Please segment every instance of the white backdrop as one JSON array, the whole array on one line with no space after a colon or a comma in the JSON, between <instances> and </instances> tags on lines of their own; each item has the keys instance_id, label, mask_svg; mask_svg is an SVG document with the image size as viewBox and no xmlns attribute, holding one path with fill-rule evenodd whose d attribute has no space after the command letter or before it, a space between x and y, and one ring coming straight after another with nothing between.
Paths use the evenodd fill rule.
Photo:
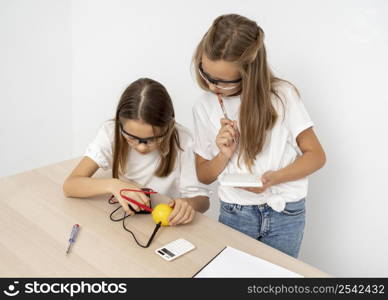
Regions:
<instances>
[{"instance_id":1,"label":"white backdrop","mask_svg":"<svg viewBox=\"0 0 388 300\"><path fill-rule=\"evenodd\" d=\"M32 1L20 0L0 0L0 138L0 177L47 164L56 162L72 156L73 137L72 133L71 94L71 9L70 2L41 0Z\"/></svg>"},{"instance_id":2,"label":"white backdrop","mask_svg":"<svg viewBox=\"0 0 388 300\"><path fill-rule=\"evenodd\" d=\"M130 82L140 77L149 77L164 83L173 98L178 121L192 129L191 108L199 92L189 68L194 48L215 17L225 13L239 13L257 21L266 33L266 43L270 64L277 75L291 81L299 88L307 108L316 125L315 129L327 153L327 166L311 177L307 209L307 223L300 259L336 276L388 276L388 241L386 232L388 227L386 185L388 166L386 133L388 128L386 113L388 99L384 89L388 75L388 1L311 1L307 0L281 1L117 1L55 0L24 1L0 0L0 35L1 163L0 177L82 154L104 120L112 117L120 94ZM217 199L213 199L208 216L216 218L218 207Z\"/></svg>"}]
</instances>

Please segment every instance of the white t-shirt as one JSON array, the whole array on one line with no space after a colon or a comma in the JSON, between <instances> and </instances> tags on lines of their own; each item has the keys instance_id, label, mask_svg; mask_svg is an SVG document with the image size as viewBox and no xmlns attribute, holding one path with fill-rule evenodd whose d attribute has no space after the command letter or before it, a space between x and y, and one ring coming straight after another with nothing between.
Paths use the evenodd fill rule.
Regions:
<instances>
[{"instance_id":1,"label":"white t-shirt","mask_svg":"<svg viewBox=\"0 0 388 300\"><path fill-rule=\"evenodd\" d=\"M314 126L301 100L292 86L286 82L277 85L277 90L285 106L284 110L279 99L272 95L272 102L278 114L278 118L273 128L268 134L262 152L257 155L251 172L260 176L267 171L280 169L292 163L301 153L296 141L297 136L304 130ZM278 212L283 211L286 203L297 201L307 196L308 181L307 177L302 179L288 182L273 186L261 194L257 194L233 187L218 186L218 197L225 202L243 205L257 205L266 203ZM224 116L215 94L206 91L195 104L193 108L195 134L195 152L205 159L210 160L216 156L220 151L215 142L220 126L220 119ZM224 97L225 109L230 119L239 121L240 96ZM238 152L236 151L226 167L220 175L227 173L250 173L245 164L242 156L240 160L240 168L237 164Z\"/></svg>"},{"instance_id":2,"label":"white t-shirt","mask_svg":"<svg viewBox=\"0 0 388 300\"><path fill-rule=\"evenodd\" d=\"M197 180L193 149L193 139L190 131L181 125L176 124L180 140L180 146L184 151L178 150L177 160L173 171L166 177L158 177L154 175L159 163L161 157L158 149L144 155L140 154L135 149L130 149L128 153L127 170L123 177L129 180L134 181L145 187L151 188L159 193L166 195L172 198L189 197L193 197L201 195L208 196L209 189ZM113 159L114 129L114 120L105 121L93 142L87 148L85 155L95 161L99 167L105 170L112 169Z\"/></svg>"}]
</instances>

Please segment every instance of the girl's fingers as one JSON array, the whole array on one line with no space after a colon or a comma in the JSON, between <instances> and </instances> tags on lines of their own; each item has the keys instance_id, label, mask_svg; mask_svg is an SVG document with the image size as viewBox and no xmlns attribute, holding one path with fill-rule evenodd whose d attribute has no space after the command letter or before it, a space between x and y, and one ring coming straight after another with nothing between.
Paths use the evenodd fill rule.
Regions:
<instances>
[{"instance_id":1,"label":"girl's fingers","mask_svg":"<svg viewBox=\"0 0 388 300\"><path fill-rule=\"evenodd\" d=\"M221 137L228 137L233 143L237 142L240 136L239 132L235 130L229 126L222 129L220 130L218 136Z\"/></svg>"},{"instance_id":2,"label":"girl's fingers","mask_svg":"<svg viewBox=\"0 0 388 300\"><path fill-rule=\"evenodd\" d=\"M123 194L125 195L125 196L138 202L141 204L143 204L149 206L149 200L147 196L143 193L139 192L127 192ZM134 203L125 199L122 200L127 203L137 211L140 211L140 207Z\"/></svg>"},{"instance_id":3,"label":"girl's fingers","mask_svg":"<svg viewBox=\"0 0 388 300\"><path fill-rule=\"evenodd\" d=\"M237 132L235 128L229 125L227 125L226 127L225 125L225 130L227 131L234 137L236 136Z\"/></svg>"},{"instance_id":4,"label":"girl's fingers","mask_svg":"<svg viewBox=\"0 0 388 300\"><path fill-rule=\"evenodd\" d=\"M238 128L237 121L233 121L233 123L232 127L234 131L237 138L239 138L240 134Z\"/></svg>"},{"instance_id":5,"label":"girl's fingers","mask_svg":"<svg viewBox=\"0 0 388 300\"><path fill-rule=\"evenodd\" d=\"M233 138L229 133L225 133L225 134L219 136L218 138L221 143L221 140L224 144L228 144L229 145L233 143Z\"/></svg>"},{"instance_id":6,"label":"girl's fingers","mask_svg":"<svg viewBox=\"0 0 388 300\"><path fill-rule=\"evenodd\" d=\"M142 200L138 202L141 202L147 206L150 206L150 199L146 194L142 193L137 193L141 199Z\"/></svg>"},{"instance_id":7,"label":"girl's fingers","mask_svg":"<svg viewBox=\"0 0 388 300\"><path fill-rule=\"evenodd\" d=\"M226 138L231 141L233 140L233 137L231 133L229 132L224 132L224 133L220 135L220 137L225 138Z\"/></svg>"},{"instance_id":8,"label":"girl's fingers","mask_svg":"<svg viewBox=\"0 0 388 300\"><path fill-rule=\"evenodd\" d=\"M227 143L228 142L227 138L219 137L218 136L216 141L218 145L219 144L223 145Z\"/></svg>"},{"instance_id":9,"label":"girl's fingers","mask_svg":"<svg viewBox=\"0 0 388 300\"><path fill-rule=\"evenodd\" d=\"M232 126L233 128L237 128L237 122L236 120L232 120L224 118L221 118L220 120L220 124L222 127L228 125Z\"/></svg>"},{"instance_id":10,"label":"girl's fingers","mask_svg":"<svg viewBox=\"0 0 388 300\"><path fill-rule=\"evenodd\" d=\"M237 134L236 130L231 126L229 125L228 125L224 126L224 127L220 129L220 134L222 134L226 132L230 133L234 138Z\"/></svg>"},{"instance_id":11,"label":"girl's fingers","mask_svg":"<svg viewBox=\"0 0 388 300\"><path fill-rule=\"evenodd\" d=\"M188 206L184 209L182 209L182 217L178 219L177 220L175 223L177 225L183 223L188 220L189 217L192 209L191 206L187 205Z\"/></svg>"},{"instance_id":12,"label":"girl's fingers","mask_svg":"<svg viewBox=\"0 0 388 300\"><path fill-rule=\"evenodd\" d=\"M192 222L194 218L195 214L195 210L193 208L190 213L189 218L182 224L186 224Z\"/></svg>"},{"instance_id":13,"label":"girl's fingers","mask_svg":"<svg viewBox=\"0 0 388 300\"><path fill-rule=\"evenodd\" d=\"M175 201L174 209L173 210L170 215L168 221L169 219L169 223L171 223L171 222L179 212L180 211L180 207L181 207L180 201Z\"/></svg>"},{"instance_id":14,"label":"girl's fingers","mask_svg":"<svg viewBox=\"0 0 388 300\"><path fill-rule=\"evenodd\" d=\"M239 135L238 130L237 121L234 121L223 118L220 122L221 124L221 129L219 130L232 130L234 132L233 134Z\"/></svg>"},{"instance_id":15,"label":"girl's fingers","mask_svg":"<svg viewBox=\"0 0 388 300\"><path fill-rule=\"evenodd\" d=\"M220 124L222 127L231 123L231 120L225 118L221 118L220 120Z\"/></svg>"},{"instance_id":16,"label":"girl's fingers","mask_svg":"<svg viewBox=\"0 0 388 300\"><path fill-rule=\"evenodd\" d=\"M231 130L226 130L220 133L221 136L225 136L226 138L226 136L232 139L235 139L236 138L236 134Z\"/></svg>"},{"instance_id":17,"label":"girl's fingers","mask_svg":"<svg viewBox=\"0 0 388 300\"><path fill-rule=\"evenodd\" d=\"M179 220L183 217L187 209L187 203L179 201L177 202L181 202L179 208L179 210L176 215L172 218L171 217L171 222L168 222L172 225L174 225L178 224Z\"/></svg>"},{"instance_id":18,"label":"girl's fingers","mask_svg":"<svg viewBox=\"0 0 388 300\"><path fill-rule=\"evenodd\" d=\"M119 203L121 204L121 205L126 213L130 215L133 214L132 210L129 209L128 203L127 203L124 201Z\"/></svg>"},{"instance_id":19,"label":"girl's fingers","mask_svg":"<svg viewBox=\"0 0 388 300\"><path fill-rule=\"evenodd\" d=\"M130 192L132 193L128 193L126 196L142 204L146 205L147 202L145 198L143 197L147 197L142 193Z\"/></svg>"},{"instance_id":20,"label":"girl's fingers","mask_svg":"<svg viewBox=\"0 0 388 300\"><path fill-rule=\"evenodd\" d=\"M172 221L168 223L171 223L169 224L173 226L177 224L179 219L183 217L181 216L183 216L185 212L183 208L182 209L182 205L179 210L175 216L175 217L170 220Z\"/></svg>"},{"instance_id":21,"label":"girl's fingers","mask_svg":"<svg viewBox=\"0 0 388 300\"><path fill-rule=\"evenodd\" d=\"M232 142L233 141L226 139L228 138L219 138L219 144L223 145L224 146L229 147L229 146Z\"/></svg>"},{"instance_id":22,"label":"girl's fingers","mask_svg":"<svg viewBox=\"0 0 388 300\"><path fill-rule=\"evenodd\" d=\"M139 212L140 210L139 206L138 206L135 204L131 202L129 202L129 206L130 204L131 206L135 211Z\"/></svg>"},{"instance_id":23,"label":"girl's fingers","mask_svg":"<svg viewBox=\"0 0 388 300\"><path fill-rule=\"evenodd\" d=\"M193 221L195 217L196 213L197 212L193 209L191 213L190 217L188 221L188 223Z\"/></svg>"},{"instance_id":24,"label":"girl's fingers","mask_svg":"<svg viewBox=\"0 0 388 300\"><path fill-rule=\"evenodd\" d=\"M124 207L124 204L126 208L127 207L129 211L128 205L130 205L134 210L138 212L139 210L140 212L140 208L135 204L124 199L122 199L122 202L120 202Z\"/></svg>"},{"instance_id":25,"label":"girl's fingers","mask_svg":"<svg viewBox=\"0 0 388 300\"><path fill-rule=\"evenodd\" d=\"M123 203L125 204L121 204L125 212L128 213L130 212L130 210L127 204Z\"/></svg>"}]
</instances>

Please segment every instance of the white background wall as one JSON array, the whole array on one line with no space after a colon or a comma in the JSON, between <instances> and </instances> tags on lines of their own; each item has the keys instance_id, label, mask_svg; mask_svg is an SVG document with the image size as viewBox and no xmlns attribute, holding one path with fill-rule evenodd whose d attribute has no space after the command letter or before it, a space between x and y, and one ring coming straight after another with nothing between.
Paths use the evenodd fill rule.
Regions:
<instances>
[{"instance_id":1,"label":"white background wall","mask_svg":"<svg viewBox=\"0 0 388 300\"><path fill-rule=\"evenodd\" d=\"M313 1L305 0L283 1L120 1L0 0L0 95L1 107L0 132L1 136L0 177L82 154L103 121L112 117L120 94L131 81L143 76L158 80L166 86L174 101L178 121L192 129L191 107L199 91L190 72L190 62L195 47L215 17L225 13L239 13L257 21L266 33L266 43L270 64L277 75L291 81L297 86L316 125L315 129L327 153L328 162L325 168L312 176L308 201L307 225L300 259L337 276L388 276L388 229L386 185L388 167L387 148L387 95L385 89L388 73L388 3L384 1ZM213 199L210 215L216 219L218 207L217 199Z\"/></svg>"},{"instance_id":2,"label":"white background wall","mask_svg":"<svg viewBox=\"0 0 388 300\"><path fill-rule=\"evenodd\" d=\"M73 134L72 136L71 91L71 9L70 2L41 0L28 1L24 0L0 0L0 138L0 176L3 176L59 161L72 156Z\"/></svg>"}]
</instances>

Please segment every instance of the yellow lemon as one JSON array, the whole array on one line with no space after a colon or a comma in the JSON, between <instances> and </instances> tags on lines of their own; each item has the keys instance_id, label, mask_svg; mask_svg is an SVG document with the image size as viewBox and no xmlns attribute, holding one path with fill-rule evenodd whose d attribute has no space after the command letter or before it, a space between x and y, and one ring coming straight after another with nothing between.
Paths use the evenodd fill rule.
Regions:
<instances>
[{"instance_id":1,"label":"yellow lemon","mask_svg":"<svg viewBox=\"0 0 388 300\"><path fill-rule=\"evenodd\" d=\"M156 224L157 222L157 225L160 221L162 226L167 226L169 225L168 218L173 209L168 205L166 204L159 204L153 209L152 214L152 216Z\"/></svg>"}]
</instances>

